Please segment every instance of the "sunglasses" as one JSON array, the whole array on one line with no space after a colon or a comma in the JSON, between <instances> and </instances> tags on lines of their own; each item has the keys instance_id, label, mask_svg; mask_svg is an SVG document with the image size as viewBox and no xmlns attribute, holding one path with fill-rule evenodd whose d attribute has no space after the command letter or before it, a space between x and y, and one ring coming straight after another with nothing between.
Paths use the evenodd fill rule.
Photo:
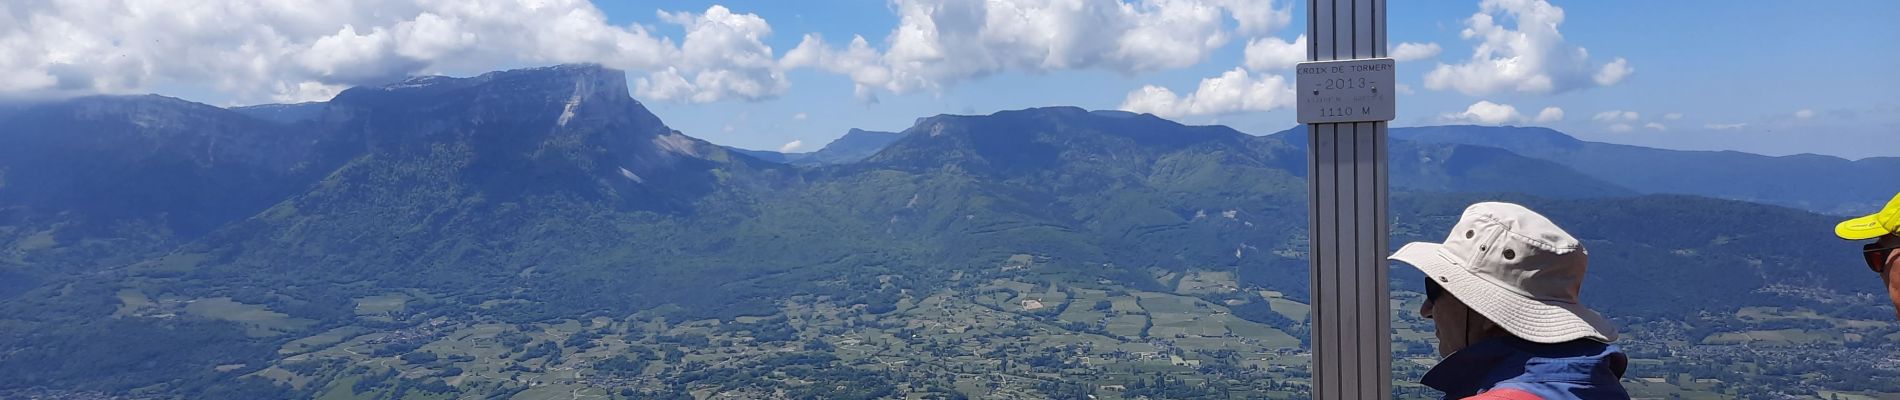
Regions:
<instances>
[{"instance_id":1,"label":"sunglasses","mask_svg":"<svg viewBox=\"0 0 1900 400\"><path fill-rule=\"evenodd\" d=\"M1863 255L1867 264L1872 271L1883 275L1888 267L1889 252L1900 248L1900 245L1892 245L1881 248L1879 243L1871 243L1863 246Z\"/></svg>"},{"instance_id":2,"label":"sunglasses","mask_svg":"<svg viewBox=\"0 0 1900 400\"><path fill-rule=\"evenodd\" d=\"M1432 303L1445 294L1445 289L1436 282L1427 278L1425 288L1425 303Z\"/></svg>"}]
</instances>

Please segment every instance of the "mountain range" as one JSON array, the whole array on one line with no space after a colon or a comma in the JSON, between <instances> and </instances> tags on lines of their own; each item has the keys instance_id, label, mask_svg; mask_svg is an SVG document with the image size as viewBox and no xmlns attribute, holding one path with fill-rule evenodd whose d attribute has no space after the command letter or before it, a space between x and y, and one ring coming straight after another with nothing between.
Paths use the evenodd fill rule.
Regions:
<instances>
[{"instance_id":1,"label":"mountain range","mask_svg":"<svg viewBox=\"0 0 1900 400\"><path fill-rule=\"evenodd\" d=\"M1570 179L1523 181L1520 189L1503 190L1549 195L1566 189L1577 195L1621 196L1639 193L1684 194L1778 205L1832 215L1847 215L1878 210L1900 185L1900 157L1874 157L1856 160L1810 154L1774 157L1733 151L1700 151L1674 150L1586 141L1546 128L1460 125L1392 128L1391 138L1406 142L1469 145L1457 149L1467 152L1494 152L1501 156L1549 164L1530 168L1562 167L1569 171L1547 170L1526 173L1540 178L1572 173ZM852 162L868 157L900 135L855 130L816 153L797 153L745 150L746 154L766 161L804 165ZM1434 181L1428 186L1453 191L1482 191L1478 188L1457 187L1468 182L1446 176L1415 178ZM1303 146L1305 127L1298 127L1269 135ZM1415 169L1398 163L1407 161L1394 156L1394 170L1434 173L1444 168ZM806 158L826 153L855 155L841 158ZM1434 154L1416 153L1419 162L1432 162ZM1403 180L1400 184L1418 184L1420 180ZM1518 171L1515 167L1492 171ZM1467 158L1484 156L1467 154Z\"/></svg>"},{"instance_id":2,"label":"mountain range","mask_svg":"<svg viewBox=\"0 0 1900 400\"><path fill-rule=\"evenodd\" d=\"M902 135L892 132L870 131L853 128L844 135L816 151L804 153L789 153L761 150L731 149L762 160L779 163L799 165L815 165L849 163L859 161L871 156L902 137Z\"/></svg>"},{"instance_id":3,"label":"mountain range","mask_svg":"<svg viewBox=\"0 0 1900 400\"><path fill-rule=\"evenodd\" d=\"M1900 157L1876 157L1854 160L1810 154L1773 157L1733 151L1692 151L1659 149L1579 140L1548 128L1517 127L1437 126L1393 129L1391 135L1396 139L1424 142L1468 144L1498 148L1531 157L1553 161L1576 170L1643 193L1679 193L1778 205L1834 215L1863 214L1877 210L1900 189Z\"/></svg>"},{"instance_id":4,"label":"mountain range","mask_svg":"<svg viewBox=\"0 0 1900 400\"><path fill-rule=\"evenodd\" d=\"M396 292L418 297L417 315L512 324L641 314L682 321L773 315L791 298L821 298L845 307L887 308L1022 255L1034 255L1064 279L1140 288L1170 287L1156 275L1202 269L1236 271L1238 285L1305 297L1305 135L1298 130L1257 137L1223 126L1189 126L1151 115L1061 107L926 117L896 134L855 130L817 152L795 155L727 149L671 129L628 94L624 72L588 65L562 65L457 78L433 76L346 90L328 102L226 109L157 96L93 97L47 102L0 116L0 216L0 279L0 338L0 390L51 387L211 398L286 389L229 376L256 373L288 361L276 350L295 340L335 329L394 324L357 314L361 300ZM1863 314L1880 308L1849 246L1826 235L1833 217L1787 207L1833 212L1862 209L1871 188L1821 193L1827 172L1900 177L1893 161L1680 152L1576 141L1556 132L1529 128L1431 127L1392 130L1393 243L1437 239L1467 203L1490 198L1517 201L1549 214L1590 245L1593 263L1585 298L1625 318L1664 318L1762 305L1809 307ZM143 314L130 298L236 302L302 322L268 329L193 315ZM1397 272L1394 287L1416 289L1418 276ZM106 343L140 348L123 352L100 351Z\"/></svg>"}]
</instances>

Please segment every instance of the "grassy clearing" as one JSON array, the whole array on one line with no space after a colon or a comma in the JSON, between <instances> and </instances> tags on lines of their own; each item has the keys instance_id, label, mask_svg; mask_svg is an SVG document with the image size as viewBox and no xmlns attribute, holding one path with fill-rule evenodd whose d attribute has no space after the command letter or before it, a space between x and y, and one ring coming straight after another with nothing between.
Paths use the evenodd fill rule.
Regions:
<instances>
[{"instance_id":1,"label":"grassy clearing","mask_svg":"<svg viewBox=\"0 0 1900 400\"><path fill-rule=\"evenodd\" d=\"M1424 341L1431 342L1436 340L1434 333L1422 330L1405 327L1396 327L1394 336L1400 339L1410 341Z\"/></svg>"},{"instance_id":2,"label":"grassy clearing","mask_svg":"<svg viewBox=\"0 0 1900 400\"><path fill-rule=\"evenodd\" d=\"M1863 330L1879 329L1892 326L1894 322L1884 321L1848 319L1823 315L1813 310L1804 308L1766 307L1744 307L1736 312L1736 317L1745 321L1760 322L1787 320L1821 320L1829 322L1834 327L1840 329Z\"/></svg>"},{"instance_id":3,"label":"grassy clearing","mask_svg":"<svg viewBox=\"0 0 1900 400\"><path fill-rule=\"evenodd\" d=\"M1111 317L1106 329L1111 333L1121 336L1135 338L1141 337L1142 330L1148 321L1148 316L1139 314L1126 314Z\"/></svg>"},{"instance_id":4,"label":"grassy clearing","mask_svg":"<svg viewBox=\"0 0 1900 400\"><path fill-rule=\"evenodd\" d=\"M121 304L112 316L119 317L136 315L140 311L157 305L150 298L137 289L122 289L117 293L117 297L121 302Z\"/></svg>"},{"instance_id":5,"label":"grassy clearing","mask_svg":"<svg viewBox=\"0 0 1900 400\"><path fill-rule=\"evenodd\" d=\"M1237 282L1232 271L1192 271L1183 276L1176 288L1175 292L1182 294L1225 293L1237 290Z\"/></svg>"},{"instance_id":6,"label":"grassy clearing","mask_svg":"<svg viewBox=\"0 0 1900 400\"><path fill-rule=\"evenodd\" d=\"M253 373L248 375L268 379L279 384L287 384L296 388L301 388L313 380L313 378L301 376L287 370L274 366Z\"/></svg>"},{"instance_id":7,"label":"grassy clearing","mask_svg":"<svg viewBox=\"0 0 1900 400\"><path fill-rule=\"evenodd\" d=\"M331 383L328 390L318 395L317 400L366 400L390 398L389 389L367 391L360 394L352 394L352 388L361 378L350 376L340 378ZM449 395L427 395L419 391L411 391L398 400L446 400L453 397Z\"/></svg>"},{"instance_id":8,"label":"grassy clearing","mask_svg":"<svg viewBox=\"0 0 1900 400\"><path fill-rule=\"evenodd\" d=\"M1146 312L1139 303L1138 299L1132 296L1118 296L1110 299L1112 303L1111 313L1141 314Z\"/></svg>"},{"instance_id":9,"label":"grassy clearing","mask_svg":"<svg viewBox=\"0 0 1900 400\"><path fill-rule=\"evenodd\" d=\"M191 315L240 323L246 327L247 334L256 337L274 336L303 329L315 323L316 321L298 318L292 318L285 314L272 311L263 306L236 302L227 297L192 300L185 307L185 312Z\"/></svg>"},{"instance_id":10,"label":"grassy clearing","mask_svg":"<svg viewBox=\"0 0 1900 400\"><path fill-rule=\"evenodd\" d=\"M337 379L331 384L328 390L318 396L316 400L368 400L374 398L379 393L373 392L368 392L360 394L352 394L352 387L362 378L355 376L346 376Z\"/></svg>"},{"instance_id":11,"label":"grassy clearing","mask_svg":"<svg viewBox=\"0 0 1900 400\"><path fill-rule=\"evenodd\" d=\"M1804 308L1760 307L1744 307L1735 313L1738 318L1751 321L1762 321L1796 319L1827 319L1813 310Z\"/></svg>"},{"instance_id":12,"label":"grassy clearing","mask_svg":"<svg viewBox=\"0 0 1900 400\"><path fill-rule=\"evenodd\" d=\"M1068 299L1067 293L1060 291L1054 284L1046 288L1041 288L1031 285L1025 290L1017 290L1018 295L1007 302L1003 308L1009 310L1029 311L1034 309L1049 308L1057 307Z\"/></svg>"},{"instance_id":13,"label":"grassy clearing","mask_svg":"<svg viewBox=\"0 0 1900 400\"><path fill-rule=\"evenodd\" d=\"M354 312L358 315L383 315L390 312L403 311L410 297L401 293L389 293L384 295L371 296L355 299L356 307Z\"/></svg>"},{"instance_id":14,"label":"grassy clearing","mask_svg":"<svg viewBox=\"0 0 1900 400\"><path fill-rule=\"evenodd\" d=\"M1268 301L1271 309L1277 313L1290 319L1297 321L1304 320L1310 312L1310 306L1284 297L1282 293L1275 291L1258 291L1259 296Z\"/></svg>"},{"instance_id":15,"label":"grassy clearing","mask_svg":"<svg viewBox=\"0 0 1900 400\"><path fill-rule=\"evenodd\" d=\"M16 245L16 248L23 251L29 251L43 249L53 247L58 244L51 229L31 235L21 239Z\"/></svg>"},{"instance_id":16,"label":"grassy clearing","mask_svg":"<svg viewBox=\"0 0 1900 400\"><path fill-rule=\"evenodd\" d=\"M1723 333L1712 335L1704 339L1701 343L1714 345L1727 344L1745 344L1771 346L1788 346L1821 343L1839 344L1846 340L1841 333L1827 330L1781 329L1779 330L1761 330Z\"/></svg>"},{"instance_id":17,"label":"grassy clearing","mask_svg":"<svg viewBox=\"0 0 1900 400\"><path fill-rule=\"evenodd\" d=\"M1075 297L1072 304L1057 318L1062 321L1094 324L1106 315L1105 313L1094 309L1096 302L1107 300L1106 292L1097 290L1075 289Z\"/></svg>"},{"instance_id":18,"label":"grassy clearing","mask_svg":"<svg viewBox=\"0 0 1900 400\"><path fill-rule=\"evenodd\" d=\"M1154 293L1144 293L1137 294L1140 299L1140 305L1151 314L1178 314L1201 315L1211 314L1213 310L1206 303L1195 298Z\"/></svg>"},{"instance_id":19,"label":"grassy clearing","mask_svg":"<svg viewBox=\"0 0 1900 400\"><path fill-rule=\"evenodd\" d=\"M346 326L337 328L315 335L298 339L287 343L278 349L279 354L288 355L300 354L322 349L341 342L362 333L367 329L353 326Z\"/></svg>"},{"instance_id":20,"label":"grassy clearing","mask_svg":"<svg viewBox=\"0 0 1900 400\"><path fill-rule=\"evenodd\" d=\"M1280 330L1261 324L1232 317L1226 316L1226 328L1238 336L1260 341L1258 345L1268 348L1289 348L1296 347L1301 343L1299 339Z\"/></svg>"},{"instance_id":21,"label":"grassy clearing","mask_svg":"<svg viewBox=\"0 0 1900 400\"><path fill-rule=\"evenodd\" d=\"M1091 310L1090 307L1095 302L1079 300L1077 302L1066 309L1057 318L1062 321L1089 324L1094 324L1101 320L1106 314Z\"/></svg>"},{"instance_id":22,"label":"grassy clearing","mask_svg":"<svg viewBox=\"0 0 1900 400\"><path fill-rule=\"evenodd\" d=\"M1732 396L1713 391L1706 385L1697 385L1693 384L1686 387L1674 385L1664 382L1659 382L1631 379L1624 379L1623 385L1633 398L1674 399L1701 400L1719 400L1731 398Z\"/></svg>"},{"instance_id":23,"label":"grassy clearing","mask_svg":"<svg viewBox=\"0 0 1900 400\"><path fill-rule=\"evenodd\" d=\"M1290 319L1297 321L1305 320L1309 315L1311 307L1306 304L1282 298L1269 300L1271 309L1277 313Z\"/></svg>"}]
</instances>

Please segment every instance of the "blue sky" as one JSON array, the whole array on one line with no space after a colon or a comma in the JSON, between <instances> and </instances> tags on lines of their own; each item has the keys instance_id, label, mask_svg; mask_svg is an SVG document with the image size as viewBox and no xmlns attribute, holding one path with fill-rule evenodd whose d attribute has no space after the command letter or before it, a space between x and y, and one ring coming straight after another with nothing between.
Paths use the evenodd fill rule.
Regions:
<instances>
[{"instance_id":1,"label":"blue sky","mask_svg":"<svg viewBox=\"0 0 1900 400\"><path fill-rule=\"evenodd\" d=\"M1438 61L1454 62L1468 55L1476 42L1459 38L1466 19L1479 9L1476 1L1392 0L1391 42L1433 42L1444 48L1437 58L1402 63L1399 75L1417 94L1402 97L1394 126L1443 125L1442 114L1458 112L1479 100L1510 104L1527 113L1553 105L1567 111L1562 122L1520 124L1552 127L1589 140L1684 149L1730 149L1777 155L1807 152L1847 157L1900 156L1900 145L1868 146L1900 138L1900 80L1900 54L1868 47L1884 38L1900 42L1900 25L1889 20L1900 15L1900 2L1556 1L1568 15L1561 29L1565 39L1598 54L1623 56L1637 71L1621 84L1551 95L1513 94L1482 96L1422 89L1422 75ZM745 147L771 149L793 140L804 140L808 150L852 128L901 130L917 117L942 113L977 113L1049 105L1072 105L1095 109L1115 109L1128 91L1149 83L1188 91L1199 81L1240 64L1243 43L1232 43L1193 67L1132 75L1103 70L1000 74L933 93L881 97L876 105L853 101L848 79L811 70L793 73L793 88L777 100L707 104L655 103L654 109L679 129L709 140ZM774 35L766 41L776 49L797 46L800 32L822 32L828 37L882 37L896 26L895 15L882 1L838 1L822 7L798 7L803 3L726 1L670 3L685 10L723 3L737 12L754 12L773 22ZM1294 125L1290 107L1272 111L1176 118L1192 124L1226 124L1249 133L1266 134ZM652 7L644 2L598 1L604 11L621 23L652 21ZM1637 112L1640 116L1629 132L1614 132L1612 125L1591 120L1595 114L1613 110ZM1304 30L1304 1L1294 5L1293 25L1277 34L1288 39ZM1738 129L1715 130L1710 125L1748 124ZM1642 128L1649 121L1665 125L1668 131ZM1804 108L1817 115L1803 120L1795 115ZM809 115L804 121L791 120L800 111Z\"/></svg>"},{"instance_id":2,"label":"blue sky","mask_svg":"<svg viewBox=\"0 0 1900 400\"><path fill-rule=\"evenodd\" d=\"M1102 0L1069 4L1059 0L845 0L818 2L759 1L473 0L455 2L351 0L269 3L203 0L180 3L133 1L115 7L56 0L0 8L0 98L155 92L218 105L321 100L344 88L419 74L471 75L491 70L567 62L594 62L629 71L630 90L674 128L717 143L756 149L812 151L851 128L901 131L919 117L1059 105L1151 112L1191 124L1224 124L1259 135L1293 126L1286 52L1271 44L1292 43L1304 30L1304 2L1231 0ZM1590 140L1682 149L1737 150L1774 155L1816 153L1847 157L1900 156L1900 131L1899 56L1880 47L1900 39L1900 1L1759 1L1391 0L1390 42L1417 45L1398 65L1402 91L1395 127L1463 123L1547 126ZM1500 59L1521 66L1507 73L1493 67Z\"/></svg>"},{"instance_id":3,"label":"blue sky","mask_svg":"<svg viewBox=\"0 0 1900 400\"><path fill-rule=\"evenodd\" d=\"M1637 68L1627 82L1555 95L1473 95L1423 89L1423 74L1437 63L1455 63L1473 51L1474 42L1458 36L1478 7L1476 2L1426 2L1422 0L1392 0L1391 42L1434 42L1443 48L1437 58L1400 64L1399 79L1417 89L1399 102L1395 127L1449 123L1441 115L1462 111L1478 99L1512 104L1524 113L1554 105L1567 111L1563 121L1515 125L1545 125L1588 140L1691 150L1736 150L1775 155L1810 153L1857 157L1900 154L1900 77L1900 55L1867 47L1876 38L1900 39L1900 27L1888 20L1900 13L1900 2L1551 2L1568 13L1561 32L1570 42L1604 55L1621 55ZM774 149L791 140L805 140L808 150L855 127L898 131L919 117L937 114L976 114L1055 104L1115 109L1131 89L1152 83L1182 91L1241 62L1244 44L1230 44L1193 67L1131 75L1107 70L1069 70L1065 72L1011 72L933 93L883 98L875 105L853 101L847 80L819 72L794 73L794 89L778 100L716 104L655 104L656 111L684 132L737 146ZM739 11L749 9L773 22L772 47L798 45L797 32L825 32L826 36L858 34L877 39L898 24L883 2L828 3L832 8L802 9L775 2L717 2ZM1258 136L1294 126L1290 108L1265 112L1177 118L1188 123L1222 123ZM639 21L653 11L647 2L596 2L611 15L625 15L625 21ZM1612 125L1591 118L1610 109L1639 113L1630 130L1617 133ZM1298 16L1278 35L1288 39L1306 28ZM1710 129L1709 125L1731 125L1747 123L1739 129ZM1798 110L1814 110L1813 119L1796 118ZM715 2L685 2L679 7L710 6ZM1669 131L1642 128L1653 120ZM1297 2L1293 15L1303 15L1306 2ZM806 111L804 122L789 118ZM1867 146L1884 141L1895 146Z\"/></svg>"}]
</instances>

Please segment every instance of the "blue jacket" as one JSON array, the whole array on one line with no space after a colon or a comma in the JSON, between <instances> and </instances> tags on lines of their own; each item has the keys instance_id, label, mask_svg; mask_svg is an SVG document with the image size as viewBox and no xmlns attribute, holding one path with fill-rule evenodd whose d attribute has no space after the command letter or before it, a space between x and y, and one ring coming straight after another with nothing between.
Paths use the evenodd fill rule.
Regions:
<instances>
[{"instance_id":1,"label":"blue jacket","mask_svg":"<svg viewBox=\"0 0 1900 400\"><path fill-rule=\"evenodd\" d=\"M1628 399L1629 395L1619 382L1627 368L1628 359L1617 346L1585 339L1556 344L1538 344L1508 335L1476 343L1447 357L1425 375L1420 383L1445 393L1445 399L1461 399L1494 390L1527 393L1547 400L1570 399L1592 400L1603 399Z\"/></svg>"}]
</instances>

